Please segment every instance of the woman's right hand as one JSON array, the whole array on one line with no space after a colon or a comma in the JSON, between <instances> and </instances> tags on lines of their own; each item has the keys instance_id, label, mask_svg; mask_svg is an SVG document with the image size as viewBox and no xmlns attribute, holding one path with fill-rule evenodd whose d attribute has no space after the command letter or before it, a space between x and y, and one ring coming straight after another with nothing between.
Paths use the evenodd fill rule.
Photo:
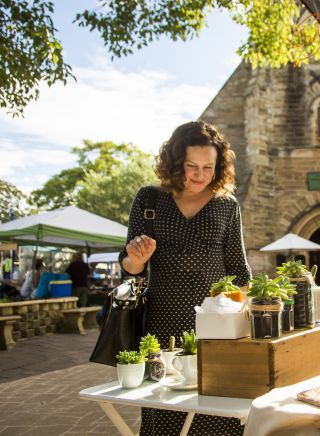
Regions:
<instances>
[{"instance_id":1,"label":"woman's right hand","mask_svg":"<svg viewBox=\"0 0 320 436\"><path fill-rule=\"evenodd\" d=\"M126 245L126 249L128 256L133 264L140 265L147 263L150 258L156 249L156 242L157 241L146 235L141 235L133 239Z\"/></svg>"}]
</instances>

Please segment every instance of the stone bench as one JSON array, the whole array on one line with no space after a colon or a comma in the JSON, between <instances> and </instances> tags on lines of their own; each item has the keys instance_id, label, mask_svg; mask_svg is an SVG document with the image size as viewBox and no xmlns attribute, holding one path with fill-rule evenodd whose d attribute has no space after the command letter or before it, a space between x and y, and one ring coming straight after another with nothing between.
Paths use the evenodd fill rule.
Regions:
<instances>
[{"instance_id":1,"label":"stone bench","mask_svg":"<svg viewBox=\"0 0 320 436\"><path fill-rule=\"evenodd\" d=\"M8 315L10 316L0 316L0 349L7 350L12 348L15 346L15 342L12 335L13 327L16 322L21 320L21 316L12 316Z\"/></svg>"},{"instance_id":2,"label":"stone bench","mask_svg":"<svg viewBox=\"0 0 320 436\"><path fill-rule=\"evenodd\" d=\"M61 310L64 318L64 322L61 329L61 332L70 333L74 333L85 334L85 329L91 329L97 327L96 317L97 313L101 310L101 306L91 306L87 307L83 307L74 309Z\"/></svg>"},{"instance_id":3,"label":"stone bench","mask_svg":"<svg viewBox=\"0 0 320 436\"><path fill-rule=\"evenodd\" d=\"M0 303L0 317L15 316L21 317L14 323L13 327L12 336L14 341L31 338L35 336L50 335L58 331L63 318L62 310L75 309L77 306L78 297L63 297L59 298L26 300L15 302Z\"/></svg>"}]
</instances>

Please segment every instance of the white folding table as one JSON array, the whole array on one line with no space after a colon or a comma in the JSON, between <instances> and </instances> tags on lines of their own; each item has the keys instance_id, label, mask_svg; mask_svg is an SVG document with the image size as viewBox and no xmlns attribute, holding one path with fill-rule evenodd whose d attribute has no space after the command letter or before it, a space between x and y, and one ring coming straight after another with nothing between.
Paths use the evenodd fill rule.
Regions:
<instances>
[{"instance_id":1,"label":"white folding table","mask_svg":"<svg viewBox=\"0 0 320 436\"><path fill-rule=\"evenodd\" d=\"M181 432L179 436L186 436L191 425L193 418L196 413L201 414L238 418L244 424L248 416L252 401L252 399L246 399L198 395L197 390L173 390L163 386L159 383L153 382L144 382L140 387L133 389L122 389L118 382L116 381L109 383L100 385L82 390L79 394L81 399L99 402L98 403L123 436L134 436L134 434L122 417L113 406L113 404L126 404L132 406L145 407L170 410L183 412L187 412L187 416Z\"/></svg>"}]
</instances>

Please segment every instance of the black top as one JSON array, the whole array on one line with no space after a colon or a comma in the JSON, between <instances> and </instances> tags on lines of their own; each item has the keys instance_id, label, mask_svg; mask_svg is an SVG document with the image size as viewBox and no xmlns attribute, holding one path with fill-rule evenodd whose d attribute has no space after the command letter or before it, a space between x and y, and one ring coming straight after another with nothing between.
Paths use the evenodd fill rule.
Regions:
<instances>
[{"instance_id":1,"label":"black top","mask_svg":"<svg viewBox=\"0 0 320 436\"><path fill-rule=\"evenodd\" d=\"M76 262L71 262L66 271L67 274L69 274L72 281L72 284L73 288L83 287L87 287L88 285L88 278L90 270L87 264L83 262L79 261L74 261Z\"/></svg>"},{"instance_id":2,"label":"black top","mask_svg":"<svg viewBox=\"0 0 320 436\"><path fill-rule=\"evenodd\" d=\"M251 276L251 272L246 258L242 234L240 207L235 197L217 197L210 200L196 215L188 220L179 209L170 193L160 191L156 203L156 218L153 223L154 235L157 247L150 261L151 269L148 304L149 308L148 317L149 329L160 338L163 347L166 345L170 335L179 335L185 330L194 327L194 305L200 305L208 294L212 284L226 275L236 275L235 284L239 286L246 285ZM149 187L140 189L132 205L130 216L127 243L135 237L145 233L145 222L143 216ZM127 254L125 248L119 255L120 263Z\"/></svg>"}]
</instances>

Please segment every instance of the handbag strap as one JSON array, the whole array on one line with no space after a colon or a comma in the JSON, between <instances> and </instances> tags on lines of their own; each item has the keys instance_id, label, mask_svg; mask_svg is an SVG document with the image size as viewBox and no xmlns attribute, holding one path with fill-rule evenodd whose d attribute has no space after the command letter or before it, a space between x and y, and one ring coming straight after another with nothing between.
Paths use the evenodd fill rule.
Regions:
<instances>
[{"instance_id":1,"label":"handbag strap","mask_svg":"<svg viewBox=\"0 0 320 436\"><path fill-rule=\"evenodd\" d=\"M154 233L153 230L153 223L156 218L155 204L159 193L159 189L155 186L151 185L148 190L148 194L146 197L146 202L144 211L145 229L147 235L153 238Z\"/></svg>"}]
</instances>

